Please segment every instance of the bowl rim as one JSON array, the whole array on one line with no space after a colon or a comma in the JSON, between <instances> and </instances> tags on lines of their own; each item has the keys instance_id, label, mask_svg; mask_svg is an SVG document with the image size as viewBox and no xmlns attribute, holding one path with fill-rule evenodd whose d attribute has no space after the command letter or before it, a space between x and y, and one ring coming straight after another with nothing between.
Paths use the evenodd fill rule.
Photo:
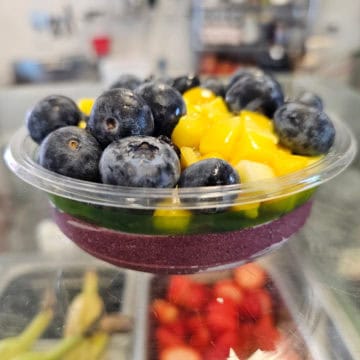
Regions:
<instances>
[{"instance_id":1,"label":"bowl rim","mask_svg":"<svg viewBox=\"0 0 360 360\"><path fill-rule=\"evenodd\" d=\"M271 200L288 196L316 187L333 178L346 169L351 163L356 155L357 147L356 139L348 126L336 116L332 114L331 118L336 130L335 141L329 152L319 160L301 170L285 175L270 179L232 185L185 188L149 188L127 187L97 183L67 177L50 171L42 167L35 161L38 145L31 139L25 126L18 129L12 137L5 151L4 157L7 165L19 178L37 188L50 194L73 200L95 205L132 209L153 209L157 208L170 209L203 209L216 207L223 208L236 205L237 206L256 204L267 200Z\"/></svg>"}]
</instances>

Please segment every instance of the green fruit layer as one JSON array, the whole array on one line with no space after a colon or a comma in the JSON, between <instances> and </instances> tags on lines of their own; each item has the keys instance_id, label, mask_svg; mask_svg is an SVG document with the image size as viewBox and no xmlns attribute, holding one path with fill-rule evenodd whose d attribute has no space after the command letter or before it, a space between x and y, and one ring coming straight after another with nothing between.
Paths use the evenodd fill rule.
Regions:
<instances>
[{"instance_id":1,"label":"green fruit layer","mask_svg":"<svg viewBox=\"0 0 360 360\"><path fill-rule=\"evenodd\" d=\"M93 224L103 227L128 233L145 234L153 235L156 234L170 235L179 234L192 234L233 231L261 224L277 218L293 210L310 199L316 189L311 189L284 198L263 202L255 212L252 210L245 210L237 211L229 210L224 212L212 214L203 214L196 212L189 213L189 219L184 219L184 216L173 216L153 217L153 210L133 210L100 206L84 203L53 195L49 195L52 202L58 209L70 215Z\"/></svg>"}]
</instances>

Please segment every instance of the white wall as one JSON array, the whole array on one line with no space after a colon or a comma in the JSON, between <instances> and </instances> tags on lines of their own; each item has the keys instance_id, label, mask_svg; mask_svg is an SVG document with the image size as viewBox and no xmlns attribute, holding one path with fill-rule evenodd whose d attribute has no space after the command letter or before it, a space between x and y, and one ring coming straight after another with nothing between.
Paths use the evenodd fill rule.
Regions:
<instances>
[{"instance_id":1,"label":"white wall","mask_svg":"<svg viewBox=\"0 0 360 360\"><path fill-rule=\"evenodd\" d=\"M86 9L106 8L117 20L112 22L109 28L115 37L114 53L103 65L102 70L106 81L127 69L136 69L141 73L146 73L154 69L159 58L165 58L168 62L168 69L171 74L177 74L192 70L192 61L190 49L189 5L191 0L161 0L155 12L143 9L140 15L121 17L127 0L0 0L0 85L8 83L11 79L11 63L16 60L26 58L42 59L51 61L67 55L91 53L88 37L93 30L86 26L83 20L83 15ZM325 34L329 24L338 26L338 32L330 37L332 49L324 49L324 61L337 62L336 56L346 56L352 51L360 46L360 0L313 0L319 2L319 10L314 22L314 31L318 34ZM31 28L30 21L31 10L39 10L48 11L52 14L61 14L63 6L68 4L73 7L76 23L75 33L71 36L59 38L55 38L49 33L38 33Z\"/></svg>"},{"instance_id":2,"label":"white wall","mask_svg":"<svg viewBox=\"0 0 360 360\"><path fill-rule=\"evenodd\" d=\"M350 51L360 47L360 0L315 0L319 2L319 11L318 18L315 19L314 26L315 32L322 34L326 33L326 30L329 25L337 27L338 31L331 35L334 45L334 50L339 52Z\"/></svg>"},{"instance_id":3,"label":"white wall","mask_svg":"<svg viewBox=\"0 0 360 360\"><path fill-rule=\"evenodd\" d=\"M115 36L114 53L109 61L112 65L118 61L123 64L127 62L134 64L138 61L144 61L151 64L150 68L154 68L158 57L166 57L169 61L169 70L174 73L185 71L191 67L191 60L189 55L188 12L189 0L161 0L156 12L149 12L148 9L143 8L142 16L121 17L125 1L121 0L6 0L0 0L0 42L1 46L0 55L0 85L7 83L11 80L11 63L16 60L26 58L31 58L51 61L63 56L77 54L89 54L90 48L87 38L92 30L84 24L83 15L86 9L106 8L117 20L110 24L109 28ZM61 14L63 6L71 4L74 10L76 25L75 33L71 36L56 38L49 33L40 33L33 30L30 24L30 17L31 11L36 10L48 11L56 15Z\"/></svg>"},{"instance_id":4,"label":"white wall","mask_svg":"<svg viewBox=\"0 0 360 360\"><path fill-rule=\"evenodd\" d=\"M50 0L52 1L40 0L35 1L29 0L11 0L9 1L1 1L0 10L0 42L1 46L0 65L0 83L4 83L9 81L11 77L10 70L11 63L15 60L23 58L30 58L49 59L70 53L75 49L79 47L79 42L77 37L68 37L56 39L49 33L39 34L31 28L30 19L31 10L37 9L42 10L48 10L55 14L61 10L62 0Z\"/></svg>"}]
</instances>

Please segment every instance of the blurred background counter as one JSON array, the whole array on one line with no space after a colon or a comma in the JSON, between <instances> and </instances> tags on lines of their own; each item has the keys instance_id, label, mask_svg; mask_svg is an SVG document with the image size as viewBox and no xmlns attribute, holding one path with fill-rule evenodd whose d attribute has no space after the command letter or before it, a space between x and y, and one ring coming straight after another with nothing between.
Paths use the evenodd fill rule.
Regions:
<instances>
[{"instance_id":1,"label":"blurred background counter","mask_svg":"<svg viewBox=\"0 0 360 360\"><path fill-rule=\"evenodd\" d=\"M3 4L0 15L0 23L4 30L0 32L0 39L3 51L0 60L0 85L83 80L108 83L123 72L131 72L144 77L154 73L165 73L176 75L195 70L205 74L227 75L239 66L257 65L269 70L275 71L317 74L358 85L358 50L360 42L360 29L357 25L360 3L347 0L342 2L314 0L185 0L180 2L175 0L55 0L50 3L44 0L27 1L16 0Z\"/></svg>"}]
</instances>

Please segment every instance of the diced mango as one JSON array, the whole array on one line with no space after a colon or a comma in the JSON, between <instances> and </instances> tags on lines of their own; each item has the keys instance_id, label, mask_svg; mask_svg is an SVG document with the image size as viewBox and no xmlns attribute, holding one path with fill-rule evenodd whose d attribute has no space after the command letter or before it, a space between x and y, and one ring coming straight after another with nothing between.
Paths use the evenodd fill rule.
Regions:
<instances>
[{"instance_id":1,"label":"diced mango","mask_svg":"<svg viewBox=\"0 0 360 360\"><path fill-rule=\"evenodd\" d=\"M77 104L81 112L87 116L90 116L91 111L95 101L95 99L91 98L80 98L82 99L78 99Z\"/></svg>"},{"instance_id":2,"label":"diced mango","mask_svg":"<svg viewBox=\"0 0 360 360\"><path fill-rule=\"evenodd\" d=\"M234 205L229 209L232 211L241 212L242 215L247 218L254 219L259 215L259 211L260 203L256 202L258 203L253 203L241 205Z\"/></svg>"},{"instance_id":3,"label":"diced mango","mask_svg":"<svg viewBox=\"0 0 360 360\"><path fill-rule=\"evenodd\" d=\"M190 211L182 210L161 210L157 209L154 213L153 223L156 228L162 230L171 232L172 231L184 231L187 227L190 221L191 215Z\"/></svg>"},{"instance_id":4,"label":"diced mango","mask_svg":"<svg viewBox=\"0 0 360 360\"><path fill-rule=\"evenodd\" d=\"M229 159L232 165L236 165L241 160L250 160L263 163L268 164L272 156L272 152L276 149L278 142L278 138L272 129L271 121L264 116L247 111L243 111L240 115L241 123L240 136L231 156Z\"/></svg>"},{"instance_id":5,"label":"diced mango","mask_svg":"<svg viewBox=\"0 0 360 360\"><path fill-rule=\"evenodd\" d=\"M234 167L239 174L241 183L246 183L274 178L276 176L272 168L267 165L260 163L252 161L242 160ZM250 218L256 218L258 215L260 203L259 202L253 203L241 205L234 205L230 210L237 211L242 211L244 216ZM263 191L276 190L276 185L271 185L273 188L269 189L270 185L266 184Z\"/></svg>"},{"instance_id":6,"label":"diced mango","mask_svg":"<svg viewBox=\"0 0 360 360\"><path fill-rule=\"evenodd\" d=\"M244 111L240 114L243 121L244 130L250 134L255 134L252 136L258 136L268 140L268 141L278 145L279 139L275 133L273 129L273 122L268 118L261 114L256 113L247 111Z\"/></svg>"},{"instance_id":7,"label":"diced mango","mask_svg":"<svg viewBox=\"0 0 360 360\"><path fill-rule=\"evenodd\" d=\"M222 97L217 97L212 101L207 103L202 106L201 107L203 112L206 113L207 117L211 120L211 119L216 118L216 119L221 118L233 116L231 112L230 113L225 102Z\"/></svg>"},{"instance_id":8,"label":"diced mango","mask_svg":"<svg viewBox=\"0 0 360 360\"><path fill-rule=\"evenodd\" d=\"M206 131L200 140L199 150L201 154L213 153L217 153L221 154L224 159L229 159L237 142L240 135L241 129L241 122L240 117L232 117L230 118L225 118L214 122Z\"/></svg>"},{"instance_id":9,"label":"diced mango","mask_svg":"<svg viewBox=\"0 0 360 360\"><path fill-rule=\"evenodd\" d=\"M208 159L211 158L215 158L219 159L226 160L223 156L222 154L215 152L211 152L209 153L208 153L204 155L200 155L200 160Z\"/></svg>"},{"instance_id":10,"label":"diced mango","mask_svg":"<svg viewBox=\"0 0 360 360\"><path fill-rule=\"evenodd\" d=\"M200 105L208 103L212 101L216 98L216 96L213 92L208 89L203 88L199 87L195 87L190 89L183 94L183 98L187 106L188 106L188 104L196 105Z\"/></svg>"},{"instance_id":11,"label":"diced mango","mask_svg":"<svg viewBox=\"0 0 360 360\"><path fill-rule=\"evenodd\" d=\"M241 117L246 121L247 125L247 127L251 127L256 128L259 130L261 129L261 130L273 132L273 123L269 118L262 114L246 110L241 111Z\"/></svg>"},{"instance_id":12,"label":"diced mango","mask_svg":"<svg viewBox=\"0 0 360 360\"><path fill-rule=\"evenodd\" d=\"M274 178L276 177L276 175L271 167L265 164L257 162L246 160L242 160L234 166L238 173L240 177L241 183L245 183L264 180Z\"/></svg>"},{"instance_id":13,"label":"diced mango","mask_svg":"<svg viewBox=\"0 0 360 360\"><path fill-rule=\"evenodd\" d=\"M260 133L243 131L235 147L234 148L230 158L230 163L235 166L239 161L244 160L249 160L259 162L266 164L270 164L273 156L273 152L276 150L276 146L268 137L264 136Z\"/></svg>"},{"instance_id":14,"label":"diced mango","mask_svg":"<svg viewBox=\"0 0 360 360\"><path fill-rule=\"evenodd\" d=\"M202 137L205 130L208 126L207 119L202 116L202 113L195 112L195 113L188 114L181 117L178 123L174 129L171 136L173 143L180 147L191 147L198 148Z\"/></svg>"},{"instance_id":15,"label":"diced mango","mask_svg":"<svg viewBox=\"0 0 360 360\"><path fill-rule=\"evenodd\" d=\"M313 164L321 160L324 156L325 155L319 155L321 156L316 156L308 157L308 166Z\"/></svg>"},{"instance_id":16,"label":"diced mango","mask_svg":"<svg viewBox=\"0 0 360 360\"><path fill-rule=\"evenodd\" d=\"M261 206L261 211L265 213L277 213L281 214L286 213L294 209L295 205L296 195L287 195L289 196L284 196L276 199L264 201Z\"/></svg>"},{"instance_id":17,"label":"diced mango","mask_svg":"<svg viewBox=\"0 0 360 360\"><path fill-rule=\"evenodd\" d=\"M85 129L87 125L86 121L84 120L80 120L79 124L78 122L78 127L82 129Z\"/></svg>"},{"instance_id":18,"label":"diced mango","mask_svg":"<svg viewBox=\"0 0 360 360\"><path fill-rule=\"evenodd\" d=\"M194 105L194 104L187 103L186 106L186 114L190 115L188 114L201 113L202 111L202 106L198 105Z\"/></svg>"},{"instance_id":19,"label":"diced mango","mask_svg":"<svg viewBox=\"0 0 360 360\"><path fill-rule=\"evenodd\" d=\"M271 167L273 168L277 176L285 175L299 170L303 169L310 164L310 158L305 156L297 155L292 154L290 151L284 148L278 147L273 152L273 156L270 162Z\"/></svg>"},{"instance_id":20,"label":"diced mango","mask_svg":"<svg viewBox=\"0 0 360 360\"><path fill-rule=\"evenodd\" d=\"M154 211L153 218L153 224L157 229L169 232L176 231L174 232L182 231L186 230L191 219L191 212L187 210L183 209L175 208L174 209L168 208L159 208ZM174 205L179 205L179 200L175 198L175 202L172 198L171 200L165 200L163 204L169 204L174 203Z\"/></svg>"},{"instance_id":21,"label":"diced mango","mask_svg":"<svg viewBox=\"0 0 360 360\"><path fill-rule=\"evenodd\" d=\"M235 168L240 163L242 181L250 181L255 176L259 180L256 176L244 169L244 164L254 163L255 168L251 165L251 172L258 172L268 174L264 179L288 174L302 169L319 160L322 157L311 157L292 154L290 150L279 145L279 138L274 131L273 122L262 114L245 110L241 112L239 116L234 116L228 111L227 106L223 99L214 95L211 91L198 87L189 90L183 95L188 107L186 115L182 117L172 133L172 140L181 150L181 163L183 169L200 160L210 158L219 158L229 161Z\"/></svg>"},{"instance_id":22,"label":"diced mango","mask_svg":"<svg viewBox=\"0 0 360 360\"><path fill-rule=\"evenodd\" d=\"M183 169L187 167L200 160L201 158L201 156L199 152L194 149L190 147L181 147L180 150L181 155L180 159L181 163L181 166Z\"/></svg>"}]
</instances>

